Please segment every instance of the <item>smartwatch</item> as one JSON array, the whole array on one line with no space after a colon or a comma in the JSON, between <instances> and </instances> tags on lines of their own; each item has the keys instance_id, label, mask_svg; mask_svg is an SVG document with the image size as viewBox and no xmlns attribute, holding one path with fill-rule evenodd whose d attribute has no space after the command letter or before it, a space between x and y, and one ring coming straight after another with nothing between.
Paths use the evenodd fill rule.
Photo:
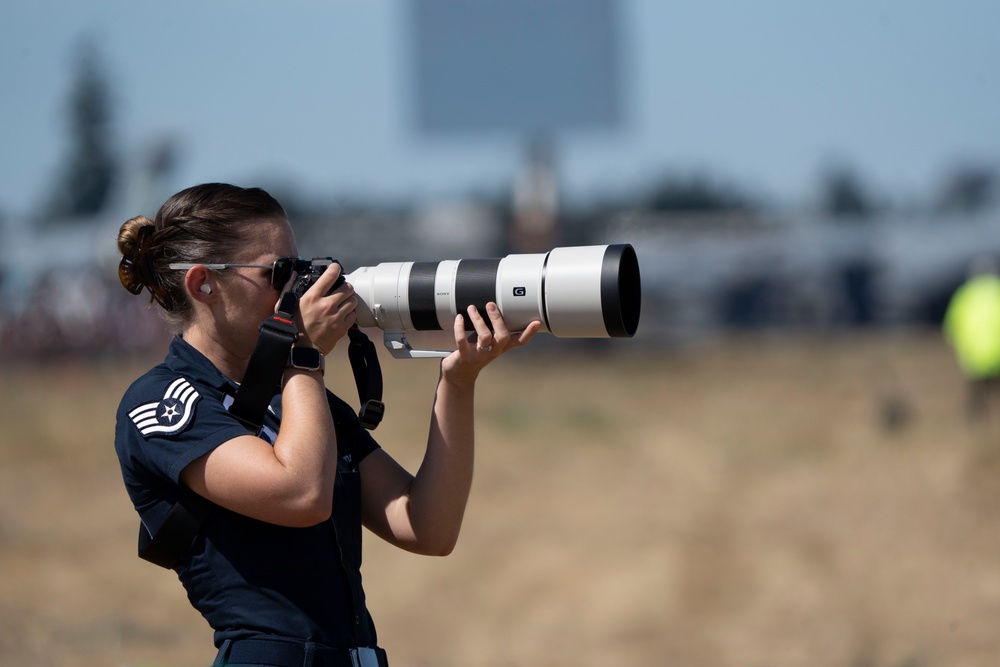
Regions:
<instances>
[{"instance_id":1,"label":"smartwatch","mask_svg":"<svg viewBox=\"0 0 1000 667\"><path fill-rule=\"evenodd\" d=\"M303 347L293 346L290 350L288 362L286 367L304 370L323 373L325 366L325 360L323 355L318 349L310 347Z\"/></svg>"}]
</instances>

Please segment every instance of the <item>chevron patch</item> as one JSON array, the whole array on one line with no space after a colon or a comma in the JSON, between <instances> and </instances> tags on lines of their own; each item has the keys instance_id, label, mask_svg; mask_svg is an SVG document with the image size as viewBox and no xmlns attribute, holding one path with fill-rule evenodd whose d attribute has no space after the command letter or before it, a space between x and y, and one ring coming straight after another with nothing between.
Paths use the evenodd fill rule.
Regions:
<instances>
[{"instance_id":1,"label":"chevron patch","mask_svg":"<svg viewBox=\"0 0 1000 667\"><path fill-rule=\"evenodd\" d=\"M194 413L194 406L201 396L186 378L179 378L168 386L163 398L157 402L147 403L136 408L128 414L141 434L145 437L152 435L173 435L184 429L190 421Z\"/></svg>"}]
</instances>

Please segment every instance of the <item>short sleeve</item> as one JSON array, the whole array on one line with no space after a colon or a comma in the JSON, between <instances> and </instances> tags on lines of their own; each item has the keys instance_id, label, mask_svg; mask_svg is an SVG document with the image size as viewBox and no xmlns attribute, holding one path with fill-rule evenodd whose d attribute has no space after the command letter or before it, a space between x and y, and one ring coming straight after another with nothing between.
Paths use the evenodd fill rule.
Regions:
<instances>
[{"instance_id":1,"label":"short sleeve","mask_svg":"<svg viewBox=\"0 0 1000 667\"><path fill-rule=\"evenodd\" d=\"M126 393L119 407L116 429L116 445L123 467L127 465L148 467L150 471L177 483L181 472L186 466L230 439L247 434L247 430L223 407L221 392L196 385L184 377L159 376L137 382Z\"/></svg>"}]
</instances>

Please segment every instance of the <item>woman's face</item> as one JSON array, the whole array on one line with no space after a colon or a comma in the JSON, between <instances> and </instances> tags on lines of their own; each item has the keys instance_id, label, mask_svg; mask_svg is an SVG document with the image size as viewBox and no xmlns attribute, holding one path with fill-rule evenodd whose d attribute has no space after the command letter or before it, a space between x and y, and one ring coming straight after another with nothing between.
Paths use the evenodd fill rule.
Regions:
<instances>
[{"instance_id":1,"label":"woman's face","mask_svg":"<svg viewBox=\"0 0 1000 667\"><path fill-rule=\"evenodd\" d=\"M271 266L275 259L284 256L297 257L297 248L293 232L286 219L280 218L252 224L248 227L246 245L229 261L233 263L264 265L268 269L252 268L232 268L217 274L222 308L217 326L234 354L250 356L258 337L258 325L272 315L280 295L271 285Z\"/></svg>"}]
</instances>

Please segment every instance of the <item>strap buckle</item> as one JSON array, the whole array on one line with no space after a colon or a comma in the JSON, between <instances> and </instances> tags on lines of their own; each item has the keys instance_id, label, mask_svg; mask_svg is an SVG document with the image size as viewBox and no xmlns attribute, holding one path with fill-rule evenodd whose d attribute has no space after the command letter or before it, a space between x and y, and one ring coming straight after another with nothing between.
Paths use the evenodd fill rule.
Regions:
<instances>
[{"instance_id":1,"label":"strap buckle","mask_svg":"<svg viewBox=\"0 0 1000 667\"><path fill-rule=\"evenodd\" d=\"M298 331L293 318L297 309L298 298L292 292L286 292L282 296L277 309L273 316L263 321L258 327L258 331L262 333L267 330L276 334L283 339L290 338L290 344L296 342L298 338Z\"/></svg>"},{"instance_id":2,"label":"strap buckle","mask_svg":"<svg viewBox=\"0 0 1000 667\"><path fill-rule=\"evenodd\" d=\"M359 411L359 421L362 427L368 430L375 430L384 417L385 405L381 400L371 399L367 399L361 407Z\"/></svg>"}]
</instances>

